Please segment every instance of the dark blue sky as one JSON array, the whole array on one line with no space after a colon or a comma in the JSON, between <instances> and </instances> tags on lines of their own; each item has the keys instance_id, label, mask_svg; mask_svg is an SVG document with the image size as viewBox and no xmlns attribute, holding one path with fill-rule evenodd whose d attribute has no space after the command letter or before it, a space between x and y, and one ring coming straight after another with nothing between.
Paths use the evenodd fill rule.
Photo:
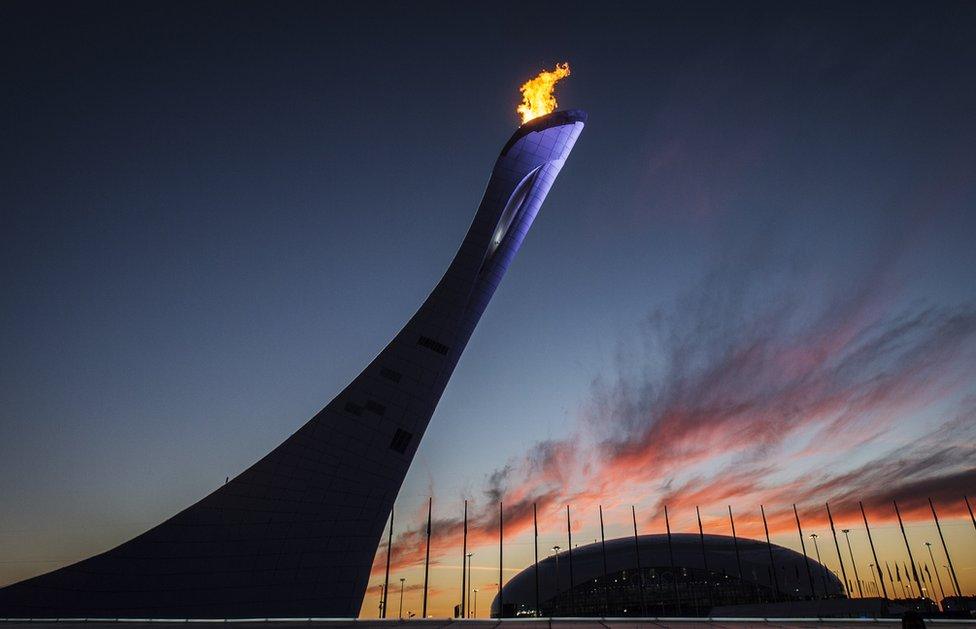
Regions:
<instances>
[{"instance_id":1,"label":"dark blue sky","mask_svg":"<svg viewBox=\"0 0 976 629\"><path fill-rule=\"evenodd\" d=\"M573 68L556 93L561 106L588 110L589 124L459 365L401 494L411 509L431 491L443 501L526 488L524 470L552 464L545 453L574 443L605 463L563 476L565 492L638 486L647 509L688 479L727 479L727 462L751 455L728 445L744 433L778 464L750 469L757 493L813 470L868 465L938 430L969 430L975 420L976 238L976 7L971 3L716 3L445 4L423 3L5 3L0 10L0 167L0 497L0 583L106 548L178 510L254 461L311 416L366 364L415 310L449 262L478 203L495 155L517 125L518 85L561 60ZM680 452L682 440L716 444L712 457L675 456L651 478L622 479L611 461L661 461L648 444ZM927 473L948 475L973 469L971 449L944 456ZM729 414L746 403L752 422Z\"/></svg>"}]
</instances>

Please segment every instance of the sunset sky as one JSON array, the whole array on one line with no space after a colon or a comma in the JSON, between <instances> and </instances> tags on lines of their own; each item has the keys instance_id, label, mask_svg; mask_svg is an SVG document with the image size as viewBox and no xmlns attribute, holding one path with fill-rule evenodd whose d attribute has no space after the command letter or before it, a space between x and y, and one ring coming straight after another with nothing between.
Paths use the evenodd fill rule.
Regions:
<instances>
[{"instance_id":1,"label":"sunset sky","mask_svg":"<svg viewBox=\"0 0 976 629\"><path fill-rule=\"evenodd\" d=\"M406 577L405 611L419 612L426 500L434 496L431 613L446 617L460 597L460 509L468 498L480 616L497 590L497 504L505 502L507 575L531 564L531 504L539 506L542 550L565 542L565 504L573 507L574 542L593 542L602 503L611 537L630 534L630 505L636 505L641 532L663 532L663 504L676 531L698 531L693 509L700 504L706 532L727 533L730 504L740 536L761 537L760 504L765 505L775 541L799 550L791 504L797 503L806 533L817 532L827 566L838 567L823 503L851 535L862 579L871 560L856 501L865 502L882 562L906 559L891 500L902 508L916 561L929 563L925 540L942 556L926 498L935 502L964 593L976 594L976 533L962 497L976 495L976 50L976 4L829 3L795 9L780 3L490 4L458 11L454 3L257 3L55 4L7 2L0 9L3 76L0 207L0 586L50 570L115 546L189 505L250 465L302 425L362 369L413 313L448 265L476 209L497 152L518 125L519 84L566 60L573 71L557 88L560 107L587 110L587 126L459 363L398 497L392 584ZM375 617L386 549L381 543L362 615Z\"/></svg>"}]
</instances>

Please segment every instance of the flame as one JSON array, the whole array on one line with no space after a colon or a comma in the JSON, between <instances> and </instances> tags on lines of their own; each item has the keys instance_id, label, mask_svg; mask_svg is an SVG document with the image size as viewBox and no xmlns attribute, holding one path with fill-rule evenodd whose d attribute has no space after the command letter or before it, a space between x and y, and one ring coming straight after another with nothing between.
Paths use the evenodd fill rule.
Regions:
<instances>
[{"instance_id":1,"label":"flame","mask_svg":"<svg viewBox=\"0 0 976 629\"><path fill-rule=\"evenodd\" d=\"M571 74L568 61L561 64L557 63L552 71L543 71L536 77L524 83L520 88L523 98L522 104L517 107L517 111L521 116L523 124L533 119L550 113L556 109L557 103L553 93L557 82Z\"/></svg>"}]
</instances>

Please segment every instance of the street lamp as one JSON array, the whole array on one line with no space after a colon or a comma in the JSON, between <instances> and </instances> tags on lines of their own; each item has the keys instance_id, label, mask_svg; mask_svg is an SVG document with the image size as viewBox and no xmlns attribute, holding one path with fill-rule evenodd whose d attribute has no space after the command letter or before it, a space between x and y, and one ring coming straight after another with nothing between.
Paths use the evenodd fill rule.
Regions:
<instances>
[{"instance_id":1,"label":"street lamp","mask_svg":"<svg viewBox=\"0 0 976 629\"><path fill-rule=\"evenodd\" d=\"M398 615L401 620L403 619L402 613L404 586L405 578L401 577L399 580L401 585L400 591L399 604L399 610Z\"/></svg>"},{"instance_id":2,"label":"street lamp","mask_svg":"<svg viewBox=\"0 0 976 629\"><path fill-rule=\"evenodd\" d=\"M474 553L467 553L468 565L468 587L469 591L468 596L468 609L465 617L471 618L471 596L470 591L472 587L471 576L471 559Z\"/></svg>"},{"instance_id":3,"label":"street lamp","mask_svg":"<svg viewBox=\"0 0 976 629\"><path fill-rule=\"evenodd\" d=\"M937 580L943 600L945 599L945 595L944 590L939 573L938 569L936 569L936 574ZM933 565L938 566L934 560L934 556L932 552L932 543L927 541L923 544L927 547Z\"/></svg>"},{"instance_id":4,"label":"street lamp","mask_svg":"<svg viewBox=\"0 0 976 629\"><path fill-rule=\"evenodd\" d=\"M474 594L474 618L477 618L477 595L479 590L476 588L473 590Z\"/></svg>"},{"instance_id":5,"label":"street lamp","mask_svg":"<svg viewBox=\"0 0 976 629\"><path fill-rule=\"evenodd\" d=\"M860 599L863 598L863 593L856 565L856 561L854 557L851 543L849 535L851 529L842 529L846 539L855 575L855 580L857 584Z\"/></svg>"},{"instance_id":6,"label":"street lamp","mask_svg":"<svg viewBox=\"0 0 976 629\"><path fill-rule=\"evenodd\" d=\"M559 583L559 565L558 554L561 547L555 544L552 548L555 554L555 586L556 596L554 600L554 616L555 614L555 608L558 603L559 596L560 592Z\"/></svg>"},{"instance_id":7,"label":"street lamp","mask_svg":"<svg viewBox=\"0 0 976 629\"><path fill-rule=\"evenodd\" d=\"M818 564L820 564L823 589L825 598L828 597L828 589L826 577L826 568L822 562L817 541L819 535L815 533L811 533L810 536L813 540L817 557Z\"/></svg>"},{"instance_id":8,"label":"street lamp","mask_svg":"<svg viewBox=\"0 0 976 629\"><path fill-rule=\"evenodd\" d=\"M950 578L950 583L952 583L951 578L951 573L949 569L949 566L945 564L943 564L943 568L946 570L947 576L948 577Z\"/></svg>"}]
</instances>

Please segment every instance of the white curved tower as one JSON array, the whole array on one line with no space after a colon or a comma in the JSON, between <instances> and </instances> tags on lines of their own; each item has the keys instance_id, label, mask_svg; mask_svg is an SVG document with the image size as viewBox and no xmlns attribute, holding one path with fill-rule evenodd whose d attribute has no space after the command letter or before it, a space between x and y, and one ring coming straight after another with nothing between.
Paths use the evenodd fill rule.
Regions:
<instances>
[{"instance_id":1,"label":"white curved tower","mask_svg":"<svg viewBox=\"0 0 976 629\"><path fill-rule=\"evenodd\" d=\"M414 316L362 373L306 424L274 450L227 484L158 526L109 551L55 571L0 589L0 617L181 618L302 617L355 617L360 609L378 540L414 454L438 402L468 340L585 124L584 112L563 110L524 123L501 150L477 213L450 267Z\"/></svg>"}]
</instances>

